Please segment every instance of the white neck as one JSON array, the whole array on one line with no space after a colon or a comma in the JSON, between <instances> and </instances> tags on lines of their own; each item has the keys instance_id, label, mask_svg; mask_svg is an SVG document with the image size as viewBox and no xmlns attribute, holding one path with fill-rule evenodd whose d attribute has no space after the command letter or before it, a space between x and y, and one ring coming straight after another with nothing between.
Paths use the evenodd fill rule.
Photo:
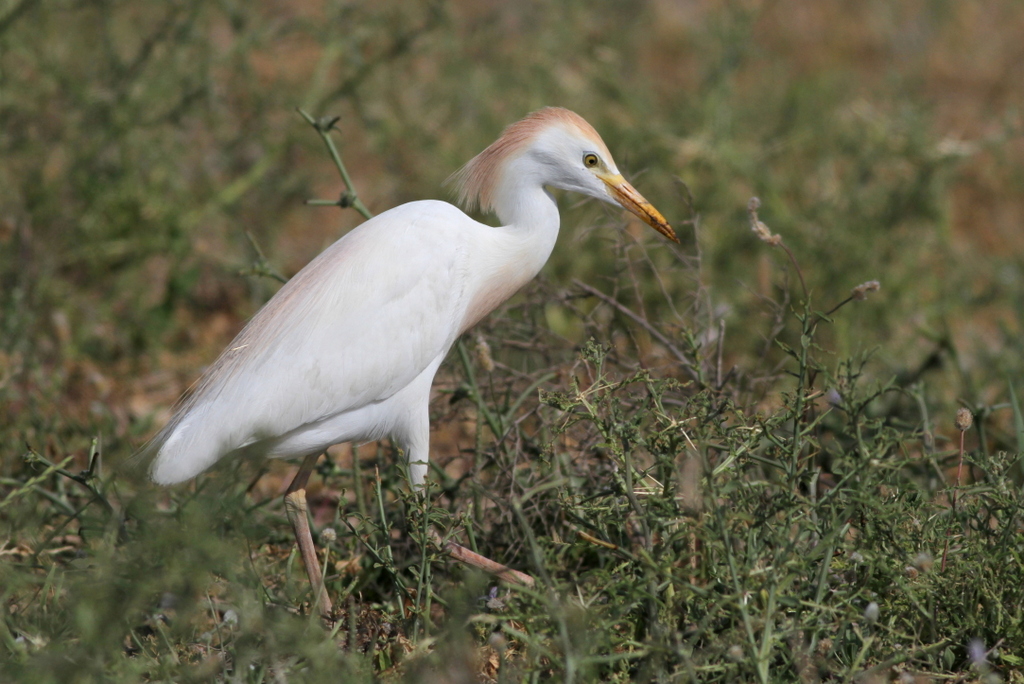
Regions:
<instances>
[{"instance_id":1,"label":"white neck","mask_svg":"<svg viewBox=\"0 0 1024 684\"><path fill-rule=\"evenodd\" d=\"M550 256L558 236L560 220L557 204L553 196L542 186L523 183L512 187L504 186L496 199L496 214L518 248L517 261L525 277L520 286L537 275Z\"/></svg>"},{"instance_id":2,"label":"white neck","mask_svg":"<svg viewBox=\"0 0 1024 684\"><path fill-rule=\"evenodd\" d=\"M502 192L496 199L496 212L503 225L497 228L484 229L478 235L486 246L479 254L474 264L474 274L471 278L477 282L470 289L475 292L460 330L464 331L514 294L537 275L548 259L556 243L559 227L559 215L555 199L539 184L532 187L502 188L511 192Z\"/></svg>"}]
</instances>

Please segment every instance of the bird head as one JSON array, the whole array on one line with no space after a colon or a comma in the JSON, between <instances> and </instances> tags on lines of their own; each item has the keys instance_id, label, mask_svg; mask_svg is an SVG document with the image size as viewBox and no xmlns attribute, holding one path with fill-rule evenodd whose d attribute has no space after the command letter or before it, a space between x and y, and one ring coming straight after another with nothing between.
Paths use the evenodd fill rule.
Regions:
<instances>
[{"instance_id":1,"label":"bird head","mask_svg":"<svg viewBox=\"0 0 1024 684\"><path fill-rule=\"evenodd\" d=\"M660 212L637 191L620 173L608 149L596 131L580 116L566 109L550 107L541 110L508 127L499 139L467 164L454 178L460 189L460 201L468 208L478 205L485 210L494 212L501 185L534 182L587 195L625 208L670 240L679 242L674 231Z\"/></svg>"}]
</instances>

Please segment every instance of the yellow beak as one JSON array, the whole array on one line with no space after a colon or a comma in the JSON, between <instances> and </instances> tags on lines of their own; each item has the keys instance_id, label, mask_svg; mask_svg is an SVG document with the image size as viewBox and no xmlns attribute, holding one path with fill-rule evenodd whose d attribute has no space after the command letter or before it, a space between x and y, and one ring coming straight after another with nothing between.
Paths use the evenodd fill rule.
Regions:
<instances>
[{"instance_id":1,"label":"yellow beak","mask_svg":"<svg viewBox=\"0 0 1024 684\"><path fill-rule=\"evenodd\" d=\"M679 241L673 229L659 211L649 202L629 183L620 174L598 176L608 187L612 196L619 204L642 220L667 238L678 243Z\"/></svg>"}]
</instances>

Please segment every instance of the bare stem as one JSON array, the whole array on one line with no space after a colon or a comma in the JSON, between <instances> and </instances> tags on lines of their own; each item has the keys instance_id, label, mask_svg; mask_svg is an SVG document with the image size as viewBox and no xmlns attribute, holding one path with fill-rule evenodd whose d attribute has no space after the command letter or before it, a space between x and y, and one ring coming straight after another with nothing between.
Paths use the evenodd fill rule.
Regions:
<instances>
[{"instance_id":1,"label":"bare stem","mask_svg":"<svg viewBox=\"0 0 1024 684\"><path fill-rule=\"evenodd\" d=\"M832 315L836 311L848 303L854 300L856 298L852 295L846 298L840 302L827 312L824 315L827 317Z\"/></svg>"},{"instance_id":2,"label":"bare stem","mask_svg":"<svg viewBox=\"0 0 1024 684\"><path fill-rule=\"evenodd\" d=\"M960 430L959 453L959 459L957 473L956 484L953 490L951 498L951 510L955 515L956 509L958 488L961 486L964 454L964 450L965 430ZM947 531L940 571L944 572L946 567L950 533L947 527Z\"/></svg>"},{"instance_id":3,"label":"bare stem","mask_svg":"<svg viewBox=\"0 0 1024 684\"><path fill-rule=\"evenodd\" d=\"M780 242L779 246L785 251L794 267L800 281L805 302L809 300L809 296L804 277L795 257L789 248L784 243Z\"/></svg>"},{"instance_id":4,"label":"bare stem","mask_svg":"<svg viewBox=\"0 0 1024 684\"><path fill-rule=\"evenodd\" d=\"M798 263L790 249L784 243L780 234L772 234L768 227L758 218L758 210L761 205L760 199L752 196L748 202L747 209L752 230L759 239L772 246L781 247L787 254L800 280L805 302L810 299L803 275Z\"/></svg>"},{"instance_id":5,"label":"bare stem","mask_svg":"<svg viewBox=\"0 0 1024 684\"><path fill-rule=\"evenodd\" d=\"M674 345L671 341L644 318L613 298L577 279L573 279L574 284L589 294L609 304L644 328L653 337L667 348L687 370L689 375L695 380L699 380L694 365L678 347Z\"/></svg>"},{"instance_id":6,"label":"bare stem","mask_svg":"<svg viewBox=\"0 0 1024 684\"><path fill-rule=\"evenodd\" d=\"M336 124L340 117L326 117L319 119L315 119L299 107L298 113L318 132L325 144L338 170L346 189L337 201L321 200L308 200L307 204L319 206L338 206L342 208L354 208L367 219L373 218L373 214L359 198L352 181L330 134L331 129L336 129Z\"/></svg>"},{"instance_id":7,"label":"bare stem","mask_svg":"<svg viewBox=\"0 0 1024 684\"><path fill-rule=\"evenodd\" d=\"M270 265L262 250L250 231L245 231L245 235L256 253L257 258L250 269L241 271L243 275L252 275L262 277L268 277L282 283L286 283L288 279L282 275Z\"/></svg>"}]
</instances>

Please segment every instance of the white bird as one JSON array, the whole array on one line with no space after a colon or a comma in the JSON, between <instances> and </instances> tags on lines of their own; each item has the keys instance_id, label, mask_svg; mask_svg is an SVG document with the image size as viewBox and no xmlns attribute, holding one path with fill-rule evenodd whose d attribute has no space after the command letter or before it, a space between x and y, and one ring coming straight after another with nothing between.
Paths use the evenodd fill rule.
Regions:
<instances>
[{"instance_id":1,"label":"white bird","mask_svg":"<svg viewBox=\"0 0 1024 684\"><path fill-rule=\"evenodd\" d=\"M450 203L428 200L406 203L368 220L331 245L290 280L260 309L206 373L166 426L143 450L142 456L151 458L150 477L165 486L188 480L228 456L306 458L285 498L310 580L324 613L331 612L306 520L304 487L319 454L334 444L391 438L406 453L413 487L421 487L427 474L429 454L428 400L433 377L457 338L536 276L551 254L559 231L559 212L548 187L578 192L626 208L671 240L677 237L662 215L622 177L601 137L583 118L564 108L545 108L508 127L500 137L453 176L462 206L495 213L502 225L495 227L475 221Z\"/></svg>"}]
</instances>

